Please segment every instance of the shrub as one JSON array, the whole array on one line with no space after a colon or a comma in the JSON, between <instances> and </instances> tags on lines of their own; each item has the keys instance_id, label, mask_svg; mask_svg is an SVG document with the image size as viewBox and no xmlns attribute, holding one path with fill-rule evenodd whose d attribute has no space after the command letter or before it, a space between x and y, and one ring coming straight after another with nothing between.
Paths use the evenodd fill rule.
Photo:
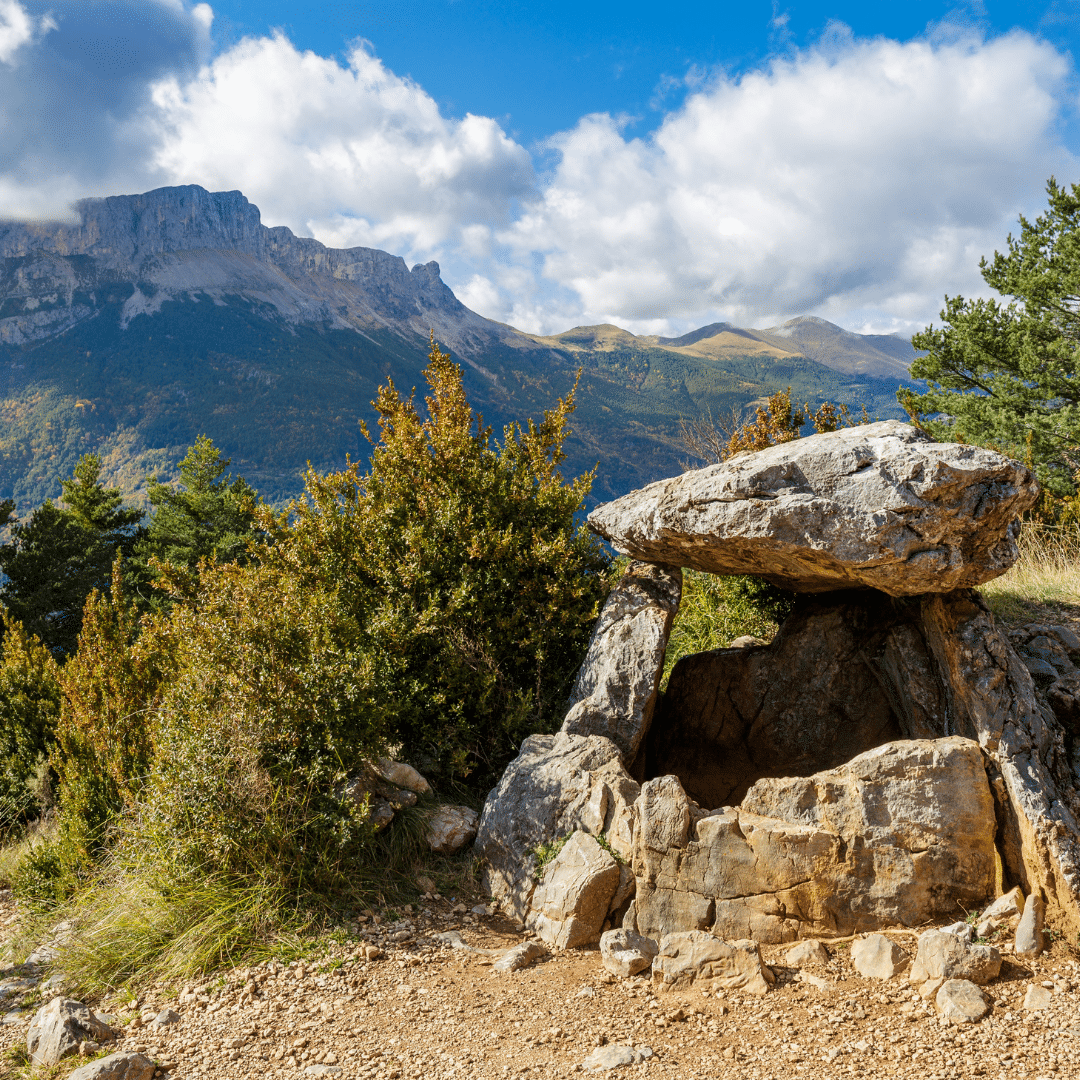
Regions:
<instances>
[{"instance_id":1,"label":"shrub","mask_svg":"<svg viewBox=\"0 0 1080 1080\"><path fill-rule=\"evenodd\" d=\"M49 650L17 620L12 619L0 606L0 624L4 628L0 652L0 835L6 834L15 826L42 812L49 802L48 755L54 739L60 707L60 691L57 666Z\"/></svg>"}]
</instances>

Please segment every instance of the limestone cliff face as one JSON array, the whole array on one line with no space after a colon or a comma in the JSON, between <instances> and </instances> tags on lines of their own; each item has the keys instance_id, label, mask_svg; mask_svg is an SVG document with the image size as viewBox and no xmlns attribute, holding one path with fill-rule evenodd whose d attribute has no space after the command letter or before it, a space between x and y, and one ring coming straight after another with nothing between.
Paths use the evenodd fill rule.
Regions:
<instances>
[{"instance_id":1,"label":"limestone cliff face","mask_svg":"<svg viewBox=\"0 0 1080 1080\"><path fill-rule=\"evenodd\" d=\"M295 236L289 228L263 226L258 209L238 191L212 192L192 185L157 189L144 194L84 200L77 204L78 224L0 224L0 342L15 345L50 337L95 314L103 286L129 283L135 287L124 306L124 325L138 314L155 312L166 300L183 298L224 303L232 296L271 305L285 321L359 330L377 327L426 335L429 329L466 359L493 341L518 334L478 315L462 305L441 279L438 263L418 264L410 270L402 258L371 248L332 249L313 239Z\"/></svg>"}]
</instances>

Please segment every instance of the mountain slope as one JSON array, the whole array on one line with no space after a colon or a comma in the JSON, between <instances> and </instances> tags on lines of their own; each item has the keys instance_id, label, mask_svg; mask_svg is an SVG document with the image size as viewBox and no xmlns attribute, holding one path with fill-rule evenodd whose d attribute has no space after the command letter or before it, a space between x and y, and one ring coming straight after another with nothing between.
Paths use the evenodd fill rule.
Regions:
<instances>
[{"instance_id":1,"label":"mountain slope","mask_svg":"<svg viewBox=\"0 0 1080 1080\"><path fill-rule=\"evenodd\" d=\"M550 337L531 336L473 313L442 283L436 262L408 268L402 259L371 249L336 250L261 223L258 210L239 193L183 187L80 203L78 225L0 224L0 498L14 494L22 510L55 493L82 451L100 452L110 479L137 493L146 474L171 475L172 465L199 433L209 434L264 496L278 503L300 491L305 462L325 470L367 453L359 422L374 423L371 399L388 377L406 394L420 382L430 332L464 364L470 401L495 426L538 415L583 374L565 470L573 474L600 464L593 497L608 499L680 468L679 420L710 410L717 416L791 384L796 398L866 404L874 415L896 416L896 377L883 378L852 363L843 371L839 345L820 362L796 338L716 324L679 339L639 337L613 326L580 328ZM851 335L859 349L882 350Z\"/></svg>"}]
</instances>

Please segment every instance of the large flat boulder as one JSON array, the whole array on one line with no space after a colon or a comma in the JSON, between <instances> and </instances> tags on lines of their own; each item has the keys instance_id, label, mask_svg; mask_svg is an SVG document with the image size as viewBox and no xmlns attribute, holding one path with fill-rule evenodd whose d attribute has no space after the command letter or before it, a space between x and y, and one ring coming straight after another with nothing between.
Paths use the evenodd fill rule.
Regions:
<instances>
[{"instance_id":1,"label":"large flat boulder","mask_svg":"<svg viewBox=\"0 0 1080 1080\"><path fill-rule=\"evenodd\" d=\"M633 759L652 721L664 665L666 647L681 595L682 569L657 566L648 563L632 562L608 597L593 632L587 655L578 675L562 730L570 734L606 736L616 744L627 762Z\"/></svg>"},{"instance_id":2,"label":"large flat boulder","mask_svg":"<svg viewBox=\"0 0 1080 1080\"><path fill-rule=\"evenodd\" d=\"M534 735L523 741L519 755L507 768L498 785L487 795L474 847L483 860L484 884L503 909L524 920L529 912L536 881L537 847L579 831L595 836L603 834L613 850L628 858L632 849L632 807L640 789L622 765L620 751L612 741L601 736L581 736L561 732L555 735Z\"/></svg>"},{"instance_id":3,"label":"large flat boulder","mask_svg":"<svg viewBox=\"0 0 1080 1080\"><path fill-rule=\"evenodd\" d=\"M843 766L807 777L763 780L753 786L740 806L709 813L687 799L675 777L661 777L644 784L636 808L633 868L637 877L636 930L651 937L674 931L709 930L720 938L780 942L806 936L851 934L899 924L915 925L953 915L958 901L973 908L993 893L995 868L995 821L993 800L980 747L969 739L953 738L893 742L863 754Z\"/></svg>"},{"instance_id":4,"label":"large flat boulder","mask_svg":"<svg viewBox=\"0 0 1080 1080\"><path fill-rule=\"evenodd\" d=\"M978 585L1005 572L1017 557L1017 516L1036 502L1038 487L1032 473L1022 465L990 450L959 444L939 444L909 425L889 420L799 439L652 484L592 511L588 525L621 552L635 559L722 574L753 574L798 592L820 592L865 585L895 596L941 593Z\"/></svg>"}]
</instances>

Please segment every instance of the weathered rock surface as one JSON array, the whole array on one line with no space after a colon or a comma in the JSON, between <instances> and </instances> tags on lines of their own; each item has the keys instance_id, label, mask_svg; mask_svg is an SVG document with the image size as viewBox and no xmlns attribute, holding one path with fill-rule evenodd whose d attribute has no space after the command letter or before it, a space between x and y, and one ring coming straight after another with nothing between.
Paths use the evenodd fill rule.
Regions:
<instances>
[{"instance_id":1,"label":"weathered rock surface","mask_svg":"<svg viewBox=\"0 0 1080 1080\"><path fill-rule=\"evenodd\" d=\"M511 972L524 969L546 954L546 949L537 941L527 940L505 952L493 965L494 970L502 972Z\"/></svg>"},{"instance_id":2,"label":"weathered rock surface","mask_svg":"<svg viewBox=\"0 0 1080 1080\"><path fill-rule=\"evenodd\" d=\"M1027 1011L1038 1011L1049 1007L1053 1001L1053 995L1051 991L1044 987L1032 983L1026 991L1022 1007Z\"/></svg>"},{"instance_id":3,"label":"weathered rock surface","mask_svg":"<svg viewBox=\"0 0 1080 1080\"><path fill-rule=\"evenodd\" d=\"M27 1032L26 1041L27 1052L35 1066L55 1066L65 1057L78 1052L80 1043L87 1042L101 1043L113 1039L113 1033L110 1027L102 1021L84 1004L75 1000L55 997L37 1011Z\"/></svg>"},{"instance_id":4,"label":"weathered rock surface","mask_svg":"<svg viewBox=\"0 0 1080 1080\"><path fill-rule=\"evenodd\" d=\"M720 574L753 574L799 592L819 592L864 585L899 597L974 587L1005 572L1017 557L1015 518L1034 503L1039 489L1029 469L997 453L968 445L935 443L911 426L891 420L798 439L654 484L597 508L589 516L589 526L629 557Z\"/></svg>"},{"instance_id":5,"label":"weathered rock surface","mask_svg":"<svg viewBox=\"0 0 1080 1080\"><path fill-rule=\"evenodd\" d=\"M651 723L657 699L668 639L681 596L682 571L633 561L609 596L595 627L585 660L580 669L561 730L576 735L601 735L611 739L623 754L625 763L631 761Z\"/></svg>"},{"instance_id":6,"label":"weathered rock surface","mask_svg":"<svg viewBox=\"0 0 1080 1080\"><path fill-rule=\"evenodd\" d=\"M629 930L620 928L605 932L600 939L600 952L602 962L607 971L621 978L627 978L649 968L658 951L658 944L651 939Z\"/></svg>"},{"instance_id":7,"label":"weathered rock surface","mask_svg":"<svg viewBox=\"0 0 1080 1080\"><path fill-rule=\"evenodd\" d=\"M1000 974L1002 959L1000 954L994 947L972 944L958 935L939 930L930 930L920 936L916 955L909 977L912 983L919 984L932 979L965 979L983 986Z\"/></svg>"},{"instance_id":8,"label":"weathered rock surface","mask_svg":"<svg viewBox=\"0 0 1080 1080\"><path fill-rule=\"evenodd\" d=\"M694 800L709 808L737 802L756 777L804 775L832 766L850 750L882 738L932 739L954 734L976 741L986 753L1006 879L1021 884L1026 894L1039 889L1080 932L1080 742L1073 733L1074 760L1070 762L1065 729L1037 689L1028 670L977 594L931 595L900 602L868 591L802 600L770 647L699 654L678 663L633 771L646 778L674 773Z\"/></svg>"},{"instance_id":9,"label":"weathered rock surface","mask_svg":"<svg viewBox=\"0 0 1080 1080\"><path fill-rule=\"evenodd\" d=\"M652 1057L653 1053L650 1048L636 1048L632 1046L621 1044L611 1044L598 1047L586 1057L582 1064L583 1068L588 1071L609 1071L620 1067L639 1063Z\"/></svg>"},{"instance_id":10,"label":"weathered rock surface","mask_svg":"<svg viewBox=\"0 0 1080 1080\"><path fill-rule=\"evenodd\" d=\"M827 950L821 942L815 939L809 939L798 943L787 951L784 955L784 963L798 967L811 966L824 966L828 963L830 958Z\"/></svg>"},{"instance_id":11,"label":"weathered rock surface","mask_svg":"<svg viewBox=\"0 0 1080 1080\"><path fill-rule=\"evenodd\" d=\"M487 796L474 848L484 861L484 883L497 903L508 912L524 920L534 891L537 846L579 830L594 835L603 833L614 850L628 859L632 850L633 804L640 790L622 765L619 749L608 738L561 733L551 736L532 736L523 741L519 756L509 765L496 788Z\"/></svg>"},{"instance_id":12,"label":"weathered rock surface","mask_svg":"<svg viewBox=\"0 0 1080 1080\"><path fill-rule=\"evenodd\" d=\"M991 920L1002 922L1021 915L1024 908L1024 897L1019 887L1015 887L994 900L982 913L978 921Z\"/></svg>"},{"instance_id":13,"label":"weathered rock surface","mask_svg":"<svg viewBox=\"0 0 1080 1080\"><path fill-rule=\"evenodd\" d=\"M764 995L775 978L762 961L756 943L747 939L728 943L702 930L665 934L652 965L652 977L655 985L668 989L683 989L694 983L706 983L726 989L756 995Z\"/></svg>"},{"instance_id":14,"label":"weathered rock surface","mask_svg":"<svg viewBox=\"0 0 1080 1080\"><path fill-rule=\"evenodd\" d=\"M560 948L572 948L598 941L620 878L619 864L590 834L576 831L565 843L555 858L544 868L543 875L532 897L526 924L542 941Z\"/></svg>"},{"instance_id":15,"label":"weathered rock surface","mask_svg":"<svg viewBox=\"0 0 1080 1080\"><path fill-rule=\"evenodd\" d=\"M112 1054L76 1069L69 1075L68 1080L151 1080L158 1068L153 1061L142 1054L129 1052Z\"/></svg>"},{"instance_id":16,"label":"weathered rock surface","mask_svg":"<svg viewBox=\"0 0 1080 1080\"><path fill-rule=\"evenodd\" d=\"M994 806L978 745L954 736L943 740L890 743L860 756L840 768L809 777L758 781L739 808L708 813L689 800L675 776L660 777L644 784L637 804L633 864L638 883L634 909L638 931L654 937L675 930L710 930L719 937L779 942L816 934L845 934L897 924L917 925L953 912L957 898L973 907L992 891L995 865Z\"/></svg>"},{"instance_id":17,"label":"weathered rock surface","mask_svg":"<svg viewBox=\"0 0 1080 1080\"><path fill-rule=\"evenodd\" d=\"M961 1025L975 1023L982 1019L989 1011L990 1005L986 996L977 985L967 979L948 979L937 991L935 1002L939 1014L954 1025Z\"/></svg>"},{"instance_id":18,"label":"weathered rock surface","mask_svg":"<svg viewBox=\"0 0 1080 1080\"><path fill-rule=\"evenodd\" d=\"M892 979L903 971L908 965L909 959L906 953L891 939L879 934L872 934L852 942L851 949L852 962L856 971L865 978Z\"/></svg>"},{"instance_id":19,"label":"weathered rock surface","mask_svg":"<svg viewBox=\"0 0 1080 1080\"><path fill-rule=\"evenodd\" d=\"M1021 958L1034 958L1040 955L1044 948L1044 903L1039 893L1033 893L1025 902L1024 909L1015 936L1015 954Z\"/></svg>"},{"instance_id":20,"label":"weathered rock surface","mask_svg":"<svg viewBox=\"0 0 1080 1080\"><path fill-rule=\"evenodd\" d=\"M479 815L469 807L445 804L438 807L430 816L427 823L425 838L428 845L432 851L442 854L455 854L472 842L477 833Z\"/></svg>"}]
</instances>

